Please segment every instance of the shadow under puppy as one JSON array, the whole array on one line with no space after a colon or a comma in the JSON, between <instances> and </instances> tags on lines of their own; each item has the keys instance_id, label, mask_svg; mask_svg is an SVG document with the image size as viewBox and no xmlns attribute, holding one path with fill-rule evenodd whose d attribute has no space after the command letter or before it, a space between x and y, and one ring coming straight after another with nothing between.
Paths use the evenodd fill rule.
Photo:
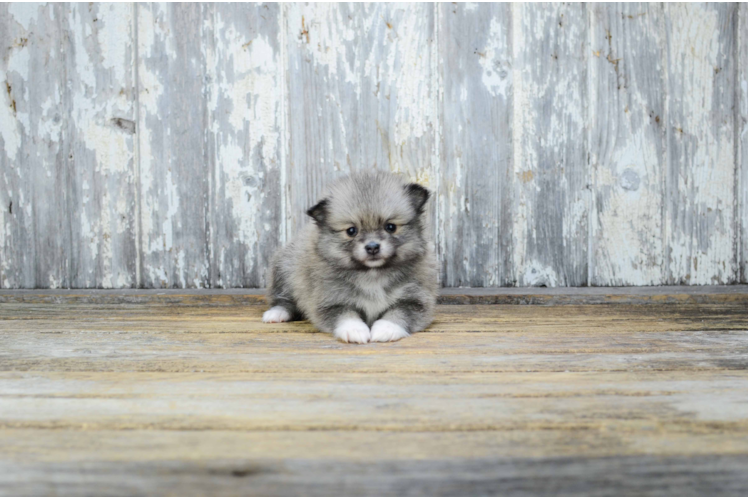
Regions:
<instances>
[{"instance_id":1,"label":"shadow under puppy","mask_svg":"<svg viewBox=\"0 0 748 500\"><path fill-rule=\"evenodd\" d=\"M438 287L435 258L425 235L425 207L430 195L427 189L417 184L408 184L395 174L384 172L359 173L338 180L329 187L329 194L306 212L315 221L303 229L292 242L276 254L269 275L268 301L271 307L263 316L263 322L281 322L308 319L321 331L330 332L342 341L359 343L396 341L425 328L432 322Z\"/></svg>"}]
</instances>

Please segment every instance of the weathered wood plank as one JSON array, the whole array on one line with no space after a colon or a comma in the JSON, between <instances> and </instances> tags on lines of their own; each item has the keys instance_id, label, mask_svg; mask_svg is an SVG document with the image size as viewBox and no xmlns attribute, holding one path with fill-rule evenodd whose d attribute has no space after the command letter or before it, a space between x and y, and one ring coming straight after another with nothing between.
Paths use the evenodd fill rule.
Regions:
<instances>
[{"instance_id":1,"label":"weathered wood plank","mask_svg":"<svg viewBox=\"0 0 748 500\"><path fill-rule=\"evenodd\" d=\"M74 160L67 157L69 147L66 127L70 96L67 90L66 71L65 9L64 5L8 3L0 6L0 84L2 88L0 95L0 212L0 286L6 288L57 288L70 286L70 266L72 257L70 179L70 168Z\"/></svg>"},{"instance_id":2,"label":"weathered wood plank","mask_svg":"<svg viewBox=\"0 0 748 500\"><path fill-rule=\"evenodd\" d=\"M206 62L204 36L207 6L200 4L137 4L138 69L140 194L141 223L140 248L142 261L140 285L150 288L188 288L209 286L209 237L210 159L207 146L207 135Z\"/></svg>"},{"instance_id":3,"label":"weathered wood plank","mask_svg":"<svg viewBox=\"0 0 748 500\"><path fill-rule=\"evenodd\" d=\"M748 255L747 91L746 7L732 4L644 6L520 5L435 6L430 4L213 6L209 5L55 6L7 4L0 8L2 55L0 67L0 287L263 287L267 262L278 243L307 221L303 212L335 176L365 168L393 169L438 191L432 210L445 285L636 285L746 282Z\"/></svg>"},{"instance_id":4,"label":"weathered wood plank","mask_svg":"<svg viewBox=\"0 0 748 500\"><path fill-rule=\"evenodd\" d=\"M721 372L633 373L532 373L406 374L319 373L301 380L299 374L205 374L113 373L0 373L0 429L168 430L319 431L391 431L420 432L560 430L574 428L618 430L621 434L650 433L653 424L666 433L682 432L701 433L720 425L745 438L741 450L748 453L748 421L742 409L748 384L745 372L733 372L728 378Z\"/></svg>"},{"instance_id":5,"label":"weathered wood plank","mask_svg":"<svg viewBox=\"0 0 748 500\"><path fill-rule=\"evenodd\" d=\"M640 427L639 432L625 432L632 429L581 426L558 429L544 429L540 426L532 430L450 432L328 431L321 430L313 432L293 431L242 432L209 430L191 431L146 430L110 431L93 429L86 431L67 429L0 429L0 445L8 462L28 463L30 457L45 457L48 463L75 463L118 460L122 466L147 456L149 461L172 462L188 468L193 461L209 461L216 465L239 461L246 463L262 460L319 460L323 462L338 460L376 463L397 457L402 460L425 460L438 458L465 461L498 457L509 458L588 457L593 458L637 456L645 453L664 460L668 454L680 453L688 456L745 454L746 436L738 432L733 433L733 440L721 433L695 433L683 440L682 428L658 429L651 426L646 431L644 422L631 422ZM677 451L672 448L674 443L678 446ZM358 446L351 446L354 439Z\"/></svg>"},{"instance_id":6,"label":"weathered wood plank","mask_svg":"<svg viewBox=\"0 0 748 500\"><path fill-rule=\"evenodd\" d=\"M206 21L212 28L212 38L205 40L209 79L210 146L213 154L210 227L211 249L210 283L214 287L264 287L269 262L280 240L282 225L281 208L283 188L280 183L281 175L283 62L280 57L280 4L214 4L206 7Z\"/></svg>"},{"instance_id":7,"label":"weathered wood plank","mask_svg":"<svg viewBox=\"0 0 748 500\"><path fill-rule=\"evenodd\" d=\"M33 194L29 180L24 182L20 160L14 167L17 157L24 156L20 146L24 135L23 125L18 119L18 106L13 91L16 81L21 82L27 77L30 48L26 48L28 37L28 28L19 23L12 12L10 3L5 3L0 6L0 45L5 56L0 59L0 83L4 82L0 98L0 184L0 288L5 288L34 285L34 246L32 216L33 202L28 198ZM24 188L28 190L22 205L19 198L24 192ZM13 8L27 9L33 6L19 4Z\"/></svg>"},{"instance_id":8,"label":"weathered wood plank","mask_svg":"<svg viewBox=\"0 0 748 500\"><path fill-rule=\"evenodd\" d=\"M427 330L396 344L355 346L338 343L331 335L318 333L310 323L261 324L262 306L221 307L127 306L4 304L0 310L3 333L0 338L0 371L124 371L284 373L420 373L447 374L475 372L658 371L742 369L748 366L745 304L565 306L537 308L522 306L470 306L469 313L464 306L439 306L436 322Z\"/></svg>"},{"instance_id":9,"label":"weathered wood plank","mask_svg":"<svg viewBox=\"0 0 748 500\"><path fill-rule=\"evenodd\" d=\"M667 172L666 234L668 265L667 282L671 284L710 284L735 282L738 277L736 253L738 236L735 232L736 221L735 176L735 59L737 4L665 4L666 31L668 46L668 87L669 109L667 113L669 166Z\"/></svg>"},{"instance_id":10,"label":"weathered wood plank","mask_svg":"<svg viewBox=\"0 0 748 500\"><path fill-rule=\"evenodd\" d=\"M402 173L409 180L420 183L435 192L438 184L439 166L437 162L435 141L437 100L436 65L433 56L436 52L434 4L429 3L364 3L359 15L364 36L360 39L358 69L360 73L359 111L361 159L357 169L363 170L372 168ZM437 203L435 196L430 203L430 220L432 235L436 234Z\"/></svg>"},{"instance_id":11,"label":"weathered wood plank","mask_svg":"<svg viewBox=\"0 0 748 500\"><path fill-rule=\"evenodd\" d=\"M724 304L718 306L442 307L433 329L392 345L347 346L325 335L312 335L309 324L265 325L258 321L263 307L190 307L2 305L0 330L0 446L4 451L0 482L1 493L59 492L101 494L111 491L184 493L367 493L562 492L603 493L675 491L739 492L745 488L744 466L748 448L748 421L743 410L748 358L745 308Z\"/></svg>"},{"instance_id":12,"label":"weathered wood plank","mask_svg":"<svg viewBox=\"0 0 748 500\"><path fill-rule=\"evenodd\" d=\"M355 171L361 164L359 95L361 91L361 61L359 45L361 30L361 4L293 4L285 4L285 33L288 62L286 81L288 94L287 113L289 151L287 168L288 198L286 227L289 240L307 221L306 210L316 202L326 186L337 176Z\"/></svg>"},{"instance_id":13,"label":"weathered wood plank","mask_svg":"<svg viewBox=\"0 0 748 500\"><path fill-rule=\"evenodd\" d=\"M513 240L513 259L518 286L578 286L588 284L588 207L589 203L586 124L587 76L587 62L589 55L586 8L584 4L513 4L513 77L515 101L512 129L514 161Z\"/></svg>"},{"instance_id":14,"label":"weathered wood plank","mask_svg":"<svg viewBox=\"0 0 748 500\"><path fill-rule=\"evenodd\" d=\"M497 451L496 455L485 459L439 459L407 460L390 458L379 461L369 459L303 460L246 459L210 460L180 457L172 461L143 460L142 455L136 461L123 463L118 457L110 461L92 460L84 462L1 462L0 491L6 495L30 495L101 496L105 495L160 496L448 496L683 496L746 495L748 484L745 478L745 465L748 455L719 453L672 457L652 455L647 451L639 455L586 458L568 457L506 459L502 453L508 446ZM179 435L191 443L201 440L203 433ZM465 442L453 440L453 448L463 447ZM609 447L607 441L595 445ZM195 456L191 448L186 456ZM149 447L144 455L153 453Z\"/></svg>"},{"instance_id":15,"label":"weathered wood plank","mask_svg":"<svg viewBox=\"0 0 748 500\"><path fill-rule=\"evenodd\" d=\"M748 303L748 287L741 285L721 285L717 286L617 287L569 287L544 289L532 288L474 288L468 289L442 288L437 303L444 304L486 304L541 305L640 304L676 304L723 303ZM0 302L3 295L0 291Z\"/></svg>"},{"instance_id":16,"label":"weathered wood plank","mask_svg":"<svg viewBox=\"0 0 748 500\"><path fill-rule=\"evenodd\" d=\"M741 238L740 245L741 251L738 256L740 269L740 283L748 283L748 5L742 2L739 7L738 48L738 78L736 84L739 102L739 117L736 124L736 129L739 133L738 140L739 161L738 165L739 173L738 181L739 193L738 201L740 209L738 213L739 227L736 229L740 232Z\"/></svg>"},{"instance_id":17,"label":"weathered wood plank","mask_svg":"<svg viewBox=\"0 0 748 500\"><path fill-rule=\"evenodd\" d=\"M77 288L127 288L137 286L137 169L135 153L136 145L136 100L134 26L134 6L130 4L66 4L61 14L65 26L67 91L69 95L69 108L66 115L70 183L69 187L72 249L69 286Z\"/></svg>"},{"instance_id":18,"label":"weathered wood plank","mask_svg":"<svg viewBox=\"0 0 748 500\"><path fill-rule=\"evenodd\" d=\"M353 353L307 325L307 332L286 333L277 331L262 331L263 337L248 337L240 330L238 320L233 333L225 333L207 342L195 334L168 335L163 327L158 337L100 331L81 337L77 342L54 336L57 332L72 336L74 332L55 330L53 323L45 324L45 335L29 335L28 341L39 343L39 353L28 354L30 346L24 341L23 347L3 337L1 343L8 353L0 359L0 371L105 372L150 372L183 373L189 372L250 374L255 373L275 374L292 373L302 378L322 373L356 373L372 377L394 372L405 377L417 374L452 376L463 373L566 372L595 373L616 371L645 372L748 370L748 353L745 349L746 334L729 334L731 341L707 350L697 341L675 353L643 348L607 349L582 345L584 341L591 342L589 334L579 335L563 349L544 338L542 347L548 352L531 352L523 348L483 350L476 348L460 349L456 341L445 341L456 336L463 343L467 341L464 331L429 335L428 339L446 342L444 348L435 348L429 343L414 340L408 347L439 359L412 357L374 347ZM635 335L640 343L675 344L687 335L674 333L669 336ZM491 335L474 335L472 340L489 345L503 340ZM724 331L692 334L699 341L708 336L729 335ZM279 342L268 344L267 336L280 336ZM335 349L348 357L330 356ZM289 345L298 349L292 352L284 351ZM289 366L289 356L295 363Z\"/></svg>"},{"instance_id":19,"label":"weathered wood plank","mask_svg":"<svg viewBox=\"0 0 748 500\"><path fill-rule=\"evenodd\" d=\"M696 286L649 287L602 287L584 288L566 287L545 289L541 292L536 288L442 288L437 301L442 304L568 305L603 304L701 304L748 303L748 287L742 285ZM174 304L201 306L240 305L265 305L265 289L234 289L214 290L180 289L166 290L154 289L96 290L73 290L0 290L0 303L107 304L149 304L153 305Z\"/></svg>"},{"instance_id":20,"label":"weathered wood plank","mask_svg":"<svg viewBox=\"0 0 748 500\"><path fill-rule=\"evenodd\" d=\"M739 494L748 491L744 472L748 448L748 419L743 408L748 382L748 321L744 303L725 302L713 304L564 306L560 307L492 306L440 306L434 326L398 343L357 346L338 343L330 335L316 334L309 323L261 324L262 306L217 307L144 304L75 304L3 303L0 308L0 488L2 494L386 494L653 494ZM197 294L131 290L121 296L193 296ZM113 296L113 291L47 293L51 296ZM210 296L235 297L239 291L218 291ZM2 291L5 297L40 293Z\"/></svg>"},{"instance_id":21,"label":"weathered wood plank","mask_svg":"<svg viewBox=\"0 0 748 500\"><path fill-rule=\"evenodd\" d=\"M441 288L437 303L456 305L482 304L529 305L650 304L731 304L748 303L748 287L740 285L694 287L684 286L650 287L570 287L548 288L541 291L537 288ZM212 306L265 305L265 289L227 289L219 290L175 289L171 290L149 289L103 290L0 290L0 303L75 304L130 304Z\"/></svg>"},{"instance_id":22,"label":"weathered wood plank","mask_svg":"<svg viewBox=\"0 0 748 500\"><path fill-rule=\"evenodd\" d=\"M665 63L666 53L661 27L664 22L661 4L590 4L591 53L590 62L590 168L593 179L594 201L590 215L590 285L654 285L662 283L665 277L663 254L663 174L666 169Z\"/></svg>"},{"instance_id":23,"label":"weathered wood plank","mask_svg":"<svg viewBox=\"0 0 748 500\"><path fill-rule=\"evenodd\" d=\"M678 331L698 331L705 328L704 321L710 319L709 329L744 329L748 323L744 313L745 294L741 300L735 300L674 303L666 301L634 303L608 303L555 306L536 308L519 305L475 305L472 316L464 316L466 309L458 305L441 305L429 332L466 332L460 319L470 319L470 333L495 331L500 325L502 333L516 332L523 323L532 322L523 327L529 332L555 334L549 319L575 331L601 331L607 334L641 332ZM60 331L106 332L119 331L119 327L137 325L139 331L199 333L284 332L291 334L302 334L315 331L311 324L303 321L280 324L263 324L260 317L267 306L244 303L231 304L226 300L226 307L208 307L209 302L186 301L182 306L177 302L161 301L155 297L138 302L105 303L62 301L57 304L39 301L2 303L0 314L6 332L33 334L53 330L57 319L73 322L59 325ZM219 320L226 323L211 326L211 322Z\"/></svg>"},{"instance_id":24,"label":"weathered wood plank","mask_svg":"<svg viewBox=\"0 0 748 500\"><path fill-rule=\"evenodd\" d=\"M432 79L434 71L431 53L434 48L434 10L431 4L400 4L372 3L363 5L359 14L364 36L360 41L359 55L361 120L360 129L361 161L357 168L364 169L373 168L401 172L411 179L422 183L428 187L435 187L434 132L436 90Z\"/></svg>"},{"instance_id":25,"label":"weathered wood plank","mask_svg":"<svg viewBox=\"0 0 748 500\"><path fill-rule=\"evenodd\" d=\"M512 259L512 187L514 172L512 161L512 62L512 10L510 4L440 4L439 11L440 74L443 80L443 96L440 100L441 145L439 219L442 250L441 273L443 286L500 286L514 284Z\"/></svg>"},{"instance_id":26,"label":"weathered wood plank","mask_svg":"<svg viewBox=\"0 0 748 500\"><path fill-rule=\"evenodd\" d=\"M433 6L426 4L365 5L361 4L287 4L286 12L289 157L288 162L289 202L288 209L288 234L290 239L307 221L306 210L316 202L326 186L336 177L359 170L373 168L402 172L411 179L436 188L435 171L434 119L436 91L432 83L433 69L431 54L434 26Z\"/></svg>"}]
</instances>

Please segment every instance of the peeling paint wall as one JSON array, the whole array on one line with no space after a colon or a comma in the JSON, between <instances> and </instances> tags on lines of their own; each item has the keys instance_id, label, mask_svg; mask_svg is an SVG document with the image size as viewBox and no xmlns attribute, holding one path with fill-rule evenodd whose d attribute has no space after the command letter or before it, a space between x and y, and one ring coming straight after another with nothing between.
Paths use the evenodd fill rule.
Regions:
<instances>
[{"instance_id":1,"label":"peeling paint wall","mask_svg":"<svg viewBox=\"0 0 748 500\"><path fill-rule=\"evenodd\" d=\"M737 4L4 4L0 11L0 288L261 287L273 252L308 222L304 212L334 177L366 169L392 170L430 187L434 195L429 216L444 286L577 286L746 283L748 273L748 7Z\"/></svg>"}]
</instances>

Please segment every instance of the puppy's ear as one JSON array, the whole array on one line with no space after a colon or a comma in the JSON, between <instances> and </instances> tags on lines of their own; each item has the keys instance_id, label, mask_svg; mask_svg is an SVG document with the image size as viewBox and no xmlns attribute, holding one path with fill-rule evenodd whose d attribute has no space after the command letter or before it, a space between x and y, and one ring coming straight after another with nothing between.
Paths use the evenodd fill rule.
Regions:
<instances>
[{"instance_id":1,"label":"puppy's ear","mask_svg":"<svg viewBox=\"0 0 748 500\"><path fill-rule=\"evenodd\" d=\"M431 194L429 190L424 187L420 185L415 183L410 183L405 188L407 193L417 213L422 213L424 206L428 200Z\"/></svg>"},{"instance_id":2,"label":"puppy's ear","mask_svg":"<svg viewBox=\"0 0 748 500\"><path fill-rule=\"evenodd\" d=\"M328 212L328 205L329 203L327 199L323 199L306 211L307 215L314 219L318 225L323 225L326 220Z\"/></svg>"}]
</instances>

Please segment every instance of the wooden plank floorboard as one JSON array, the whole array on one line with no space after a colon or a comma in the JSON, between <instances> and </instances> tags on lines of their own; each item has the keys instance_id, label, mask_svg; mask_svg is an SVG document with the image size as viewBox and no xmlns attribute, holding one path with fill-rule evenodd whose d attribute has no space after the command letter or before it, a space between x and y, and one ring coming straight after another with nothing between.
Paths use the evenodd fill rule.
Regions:
<instances>
[{"instance_id":1,"label":"wooden plank floorboard","mask_svg":"<svg viewBox=\"0 0 748 500\"><path fill-rule=\"evenodd\" d=\"M398 495L647 494L748 494L748 315L742 287L716 289L654 290L648 293L583 292L593 299L570 305L441 304L432 327L395 344L345 345L317 331L307 322L267 326L259 321L264 306L230 299L242 293L179 293L3 292L0 297L0 495L219 494ZM464 290L462 296L491 297L486 293ZM572 297L552 291L547 296ZM641 295L646 300L619 299Z\"/></svg>"},{"instance_id":2,"label":"wooden plank floorboard","mask_svg":"<svg viewBox=\"0 0 748 500\"><path fill-rule=\"evenodd\" d=\"M707 456L686 459L643 456L591 458L456 460L407 460L357 461L297 460L248 462L220 460L209 464L179 461L159 462L88 462L73 464L45 464L33 469L12 463L1 464L6 472L0 479L0 488L24 495L84 496L107 491L116 492L117 496L154 495L204 496L219 495L275 496L281 494L291 496L525 496L529 495L660 496L723 496L744 494L746 456Z\"/></svg>"},{"instance_id":3,"label":"wooden plank floorboard","mask_svg":"<svg viewBox=\"0 0 748 500\"><path fill-rule=\"evenodd\" d=\"M678 372L665 376L642 373L615 372L605 376L589 373L558 373L454 375L446 379L429 375L409 376L403 381L403 375L320 374L313 377L282 375L263 376L240 374L233 375L122 373L93 376L89 373L2 373L0 398L7 403L0 411L0 428L136 430L143 429L268 431L299 430L345 430L433 432L553 429L598 429L603 426L633 433L657 421L664 431L708 431L716 426L748 435L748 417L743 414L748 385L748 376L738 372L729 377L709 372L684 373Z\"/></svg>"},{"instance_id":4,"label":"wooden plank floorboard","mask_svg":"<svg viewBox=\"0 0 748 500\"><path fill-rule=\"evenodd\" d=\"M652 304L723 303L730 302L748 304L748 285L714 286L583 287L562 287L554 288L532 287L476 288L442 288L438 301L442 304L567 305L598 304ZM24 302L28 303L89 304L163 304L231 306L244 305L263 305L265 289L236 289L22 289L0 290L0 303L11 303Z\"/></svg>"}]
</instances>

